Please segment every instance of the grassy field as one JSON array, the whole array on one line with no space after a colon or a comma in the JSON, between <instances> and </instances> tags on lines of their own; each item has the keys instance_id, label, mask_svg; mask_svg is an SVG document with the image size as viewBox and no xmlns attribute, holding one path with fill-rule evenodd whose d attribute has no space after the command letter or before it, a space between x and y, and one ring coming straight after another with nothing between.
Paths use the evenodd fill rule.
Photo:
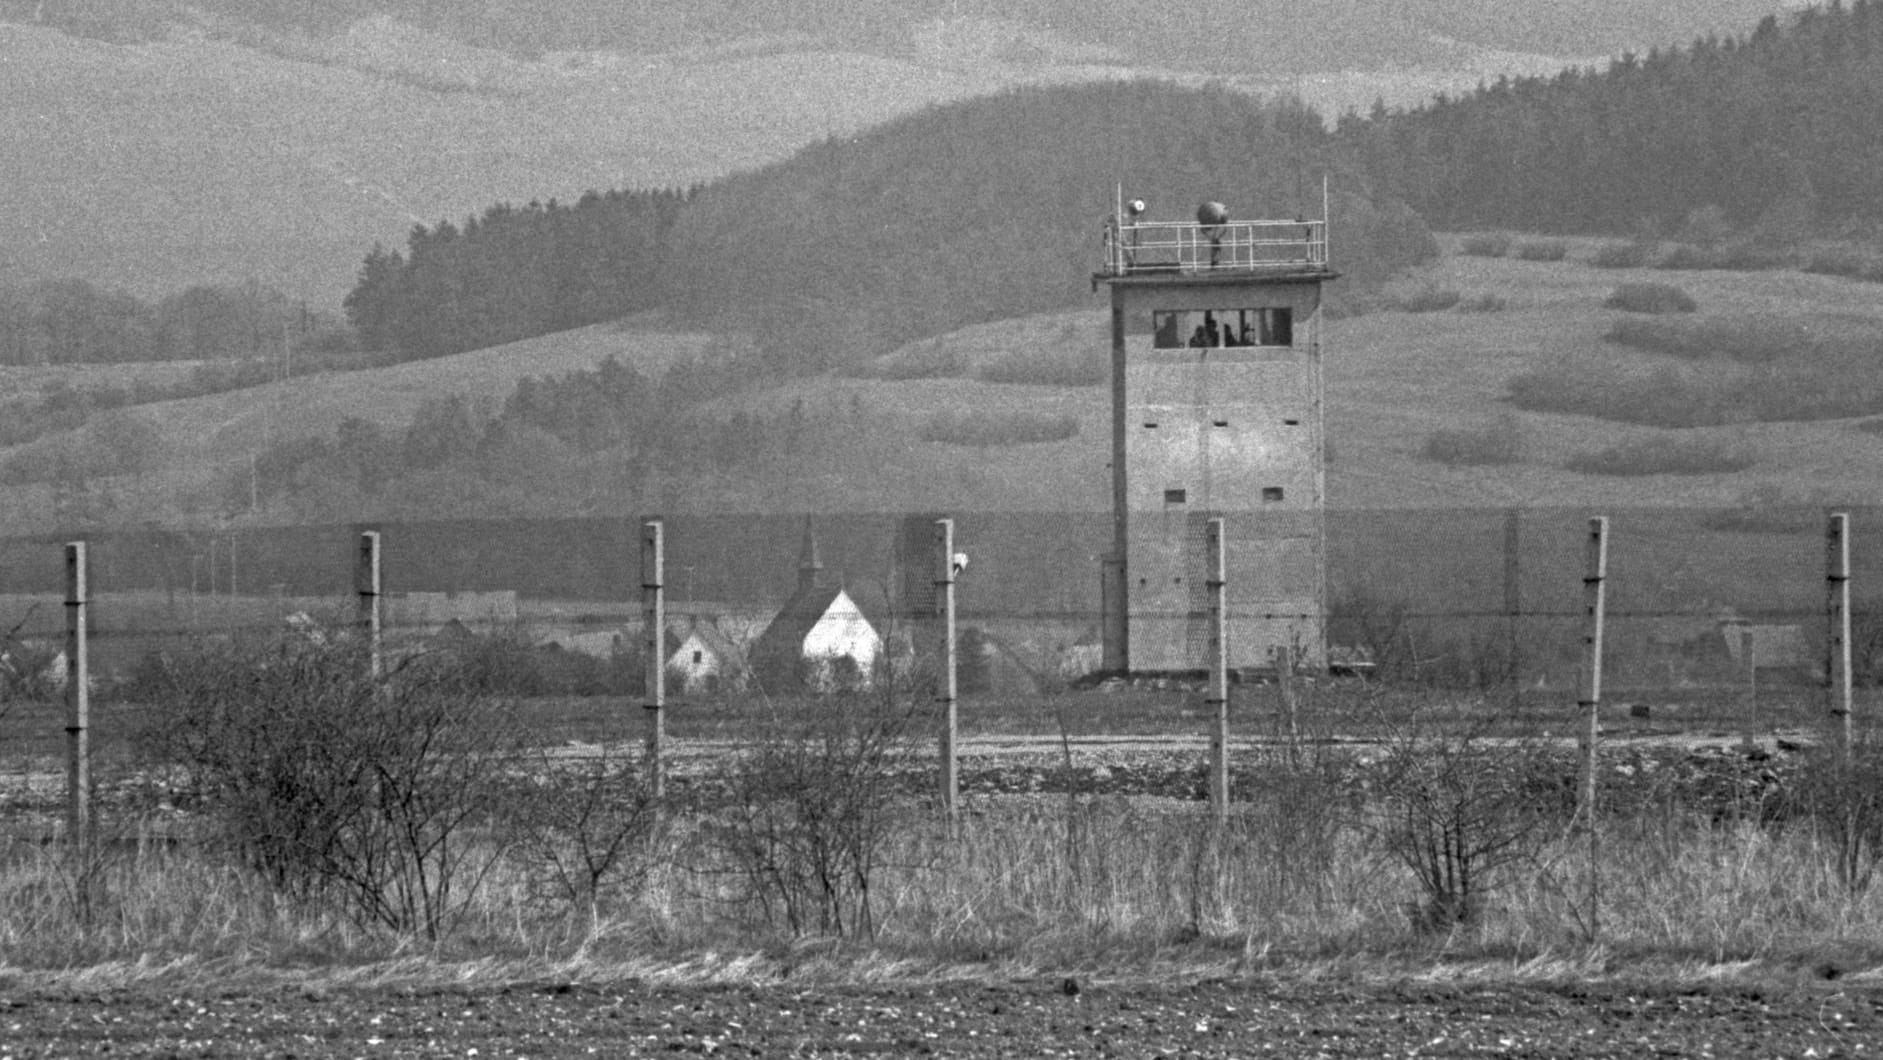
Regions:
<instances>
[{"instance_id":1,"label":"grassy field","mask_svg":"<svg viewBox=\"0 0 1883 1060\"><path fill-rule=\"evenodd\" d=\"M1875 284L1790 270L1746 272L1595 268L1598 240L1569 240L1560 262L1461 254L1453 236L1441 261L1397 282L1373 311L1329 322L1325 339L1330 508L1337 511L1529 507L1581 509L1732 507L1754 497L1763 506L1849 504L1883 488L1883 438L1849 418L1775 423L1740 422L1673 432L1581 415L1516 410L1504 399L1513 379L1542 370L1573 371L1621 387L1654 385L1655 372L1696 370L1691 358L1621 346L1605 339L1618 321L1637 315L1603 305L1621 285L1652 282L1675 286L1697 303L1679 322L1697 334L1747 318L1768 321L1774 333L1848 333L1847 345L1883 333ZM1096 309L983 325L888 352L863 375L818 378L732 395L699 411L720 419L739 411L785 415L798 401L820 417L861 418L862 429L823 438L817 456L716 474L709 490L684 490L660 499L668 509L739 512L783 508L833 511L962 510L1102 511L1107 503L1107 391L1083 368L1105 360L1104 316ZM714 339L651 319L546 337L430 362L291 380L252 390L163 404L144 411L162 427L165 470L115 486L136 509L160 517L235 470L265 440L328 432L347 415L398 428L426 398L455 393L476 400L501 400L518 378L590 367L608 355L651 369L710 347ZM1567 465L1606 452L1680 455L1709 448L1751 463L1740 470L1692 474L1583 474ZM971 413L996 428L1004 416L1017 438L1045 423L1077 432L1058 441L966 446L927 440L938 414ZM1451 466L1428 457L1428 441L1441 432L1481 432L1493 426L1514 431L1516 462ZM1433 292L1457 293L1456 307L1439 312L1406 312ZM44 503L36 487L14 491L15 511ZM591 510L596 500L584 493L565 502Z\"/></svg>"}]
</instances>

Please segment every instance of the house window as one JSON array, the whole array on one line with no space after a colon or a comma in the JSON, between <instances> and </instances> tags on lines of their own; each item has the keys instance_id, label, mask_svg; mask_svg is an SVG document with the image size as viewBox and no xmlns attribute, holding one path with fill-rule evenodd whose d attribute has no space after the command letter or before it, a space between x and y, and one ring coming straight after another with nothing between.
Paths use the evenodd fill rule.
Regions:
<instances>
[{"instance_id":1,"label":"house window","mask_svg":"<svg viewBox=\"0 0 1883 1060\"><path fill-rule=\"evenodd\" d=\"M1262 498L1264 502L1281 502L1284 498L1284 487L1271 486L1262 488Z\"/></svg>"},{"instance_id":2,"label":"house window","mask_svg":"<svg viewBox=\"0 0 1883 1060\"><path fill-rule=\"evenodd\" d=\"M1164 492L1164 502L1168 505L1176 505L1185 504L1187 495L1185 489L1166 489Z\"/></svg>"},{"instance_id":3,"label":"house window","mask_svg":"<svg viewBox=\"0 0 1883 1060\"><path fill-rule=\"evenodd\" d=\"M699 650L695 650L692 654L692 662L696 665L703 663L703 651Z\"/></svg>"}]
</instances>

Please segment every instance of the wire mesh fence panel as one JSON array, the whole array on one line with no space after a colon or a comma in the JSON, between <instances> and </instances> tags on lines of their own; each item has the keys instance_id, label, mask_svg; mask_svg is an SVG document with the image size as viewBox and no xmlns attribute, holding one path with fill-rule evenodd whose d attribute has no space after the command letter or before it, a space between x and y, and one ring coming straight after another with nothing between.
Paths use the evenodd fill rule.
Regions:
<instances>
[{"instance_id":1,"label":"wire mesh fence panel","mask_svg":"<svg viewBox=\"0 0 1883 1060\"><path fill-rule=\"evenodd\" d=\"M920 706L932 698L940 665L933 520L950 516L963 568L957 577L959 714L964 735L1201 732L1203 657L1192 667L1107 675L1101 566L1115 539L1111 513L863 513L666 516L664 655L676 738L728 735L778 702L869 690ZM1324 518L1325 591L1317 626L1326 643L1276 674L1271 657L1237 659L1233 711L1252 726L1285 711L1281 680L1304 714L1388 688L1448 694L1551 727L1574 705L1581 632L1581 551L1588 510L1330 511ZM1618 733L1687 729L1753 734L1817 725L1824 710L1824 509L1612 509L1604 721ZM447 652L517 704L545 740L625 739L635 731L646 666L636 518L371 523L383 538L385 643L392 659ZM92 536L92 673L104 700L134 698L140 666L198 644L236 637L316 636L351 625L357 525L127 530ZM6 634L8 700L42 698L54 683L61 628L59 540L0 539L0 631ZM1860 722L1870 711L1883 658L1883 550L1865 532L1878 512L1852 508L1853 660ZM1235 571L1228 576L1229 623L1239 620Z\"/></svg>"}]
</instances>

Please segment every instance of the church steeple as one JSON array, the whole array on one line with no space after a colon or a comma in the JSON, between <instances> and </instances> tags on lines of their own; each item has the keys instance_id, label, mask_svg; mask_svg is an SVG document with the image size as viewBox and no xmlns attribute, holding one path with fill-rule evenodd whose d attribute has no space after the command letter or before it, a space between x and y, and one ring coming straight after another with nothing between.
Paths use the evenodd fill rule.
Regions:
<instances>
[{"instance_id":1,"label":"church steeple","mask_svg":"<svg viewBox=\"0 0 1883 1060\"><path fill-rule=\"evenodd\" d=\"M798 589L802 592L818 587L822 577L823 566L820 559L811 517L808 513L805 518L804 532L800 553Z\"/></svg>"}]
</instances>

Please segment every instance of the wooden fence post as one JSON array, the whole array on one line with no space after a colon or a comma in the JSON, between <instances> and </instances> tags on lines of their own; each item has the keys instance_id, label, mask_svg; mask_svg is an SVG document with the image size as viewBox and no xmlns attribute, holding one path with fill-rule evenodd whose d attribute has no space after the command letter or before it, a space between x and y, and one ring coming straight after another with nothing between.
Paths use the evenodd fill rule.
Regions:
<instances>
[{"instance_id":1,"label":"wooden fence post","mask_svg":"<svg viewBox=\"0 0 1883 1060\"><path fill-rule=\"evenodd\" d=\"M1209 689L1207 703L1213 707L1213 729L1211 739L1211 771L1210 798L1215 819L1220 824L1226 821L1230 802L1227 637L1227 621L1225 598L1224 520L1220 517L1207 520L1205 541L1208 570L1207 582L1209 618Z\"/></svg>"},{"instance_id":2,"label":"wooden fence post","mask_svg":"<svg viewBox=\"0 0 1883 1060\"><path fill-rule=\"evenodd\" d=\"M1597 810L1598 782L1598 755L1607 560L1607 517L1595 517L1590 520L1586 571L1584 579L1585 623L1582 666L1580 676L1580 705L1584 712L1585 727L1582 733L1583 778L1582 809L1588 831L1588 879L1589 929L1591 942L1599 936L1599 882L1600 828Z\"/></svg>"},{"instance_id":3,"label":"wooden fence post","mask_svg":"<svg viewBox=\"0 0 1883 1060\"><path fill-rule=\"evenodd\" d=\"M643 522L641 540L641 580L643 596L645 651L644 689L646 696L644 706L647 713L646 755L650 793L657 799L664 796L664 747L665 737L664 710L666 695L664 577L664 523L658 518Z\"/></svg>"},{"instance_id":4,"label":"wooden fence post","mask_svg":"<svg viewBox=\"0 0 1883 1060\"><path fill-rule=\"evenodd\" d=\"M958 651L955 584L957 574L953 519L943 518L935 521L937 604L942 617L940 695L943 715L939 743L941 791L945 816L951 828L957 821L959 793L958 755Z\"/></svg>"},{"instance_id":5,"label":"wooden fence post","mask_svg":"<svg viewBox=\"0 0 1883 1060\"><path fill-rule=\"evenodd\" d=\"M67 617L65 696L68 716L67 841L73 850L85 850L90 843L89 702L89 676L87 615L89 594L87 544L79 540L65 545L65 602Z\"/></svg>"},{"instance_id":6,"label":"wooden fence post","mask_svg":"<svg viewBox=\"0 0 1883 1060\"><path fill-rule=\"evenodd\" d=\"M383 614L381 536L379 531L365 531L360 534L355 573L355 586L357 597L357 624L366 646L366 675L369 681L378 681L383 674L382 649Z\"/></svg>"}]
</instances>

